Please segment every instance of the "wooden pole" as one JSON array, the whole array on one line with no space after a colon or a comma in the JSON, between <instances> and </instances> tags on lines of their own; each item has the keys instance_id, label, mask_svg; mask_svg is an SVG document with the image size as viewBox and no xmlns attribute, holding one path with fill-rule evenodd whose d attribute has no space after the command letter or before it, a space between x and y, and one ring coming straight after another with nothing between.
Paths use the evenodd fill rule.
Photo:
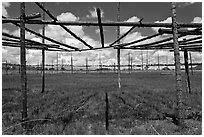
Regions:
<instances>
[{"instance_id":1,"label":"wooden pole","mask_svg":"<svg viewBox=\"0 0 204 137\"><path fill-rule=\"evenodd\" d=\"M72 36L81 42L85 45L89 47L90 49L94 48L88 44L74 33L69 29L63 25L61 23L60 26L61 27L66 31ZM42 6L39 2L35 2L41 9L49 15L49 17L51 17L55 22L59 20L51 14L49 10L48 12L48 10L43 7L45 6Z\"/></svg>"},{"instance_id":2,"label":"wooden pole","mask_svg":"<svg viewBox=\"0 0 204 137\"><path fill-rule=\"evenodd\" d=\"M114 74L116 70L115 62L114 65Z\"/></svg>"},{"instance_id":3,"label":"wooden pole","mask_svg":"<svg viewBox=\"0 0 204 137\"><path fill-rule=\"evenodd\" d=\"M8 75L8 64L6 59L6 75Z\"/></svg>"},{"instance_id":4,"label":"wooden pole","mask_svg":"<svg viewBox=\"0 0 204 137\"><path fill-rule=\"evenodd\" d=\"M191 69L191 73L193 76L193 70L192 59L191 52L189 52L190 56Z\"/></svg>"},{"instance_id":5,"label":"wooden pole","mask_svg":"<svg viewBox=\"0 0 204 137\"><path fill-rule=\"evenodd\" d=\"M159 27L159 28L163 27L170 28L172 27L172 23L153 23L141 22L143 23L137 22L114 22L111 21L107 22L101 22L102 26L127 26L132 27L130 26L143 27ZM68 21L51 21L35 20L31 19L33 20L27 20L26 23L31 24L44 24L57 25L61 25L78 26L98 26L98 22L90 22ZM182 28L195 28L202 27L202 23L179 23L178 26L180 26ZM10 19L2 18L2 24L7 23L18 23L21 21L18 19Z\"/></svg>"},{"instance_id":6,"label":"wooden pole","mask_svg":"<svg viewBox=\"0 0 204 137\"><path fill-rule=\"evenodd\" d=\"M143 51L141 49L141 61L142 65L141 63L142 69L143 72Z\"/></svg>"},{"instance_id":7,"label":"wooden pole","mask_svg":"<svg viewBox=\"0 0 204 137\"><path fill-rule=\"evenodd\" d=\"M88 58L86 58L86 74L88 74Z\"/></svg>"},{"instance_id":8,"label":"wooden pole","mask_svg":"<svg viewBox=\"0 0 204 137\"><path fill-rule=\"evenodd\" d=\"M98 20L99 27L101 39L101 43L103 49L104 46L104 40L103 27L101 24L101 12L99 8L97 8L97 12Z\"/></svg>"},{"instance_id":9,"label":"wooden pole","mask_svg":"<svg viewBox=\"0 0 204 137\"><path fill-rule=\"evenodd\" d=\"M25 4L26 3L22 2L20 4L20 22L21 20L20 25L20 36L21 50L20 48L21 52L21 58L20 56L21 60L21 90L22 106L22 122L27 121L27 84L26 67L26 58L25 41ZM27 128L27 124L22 124L22 126L25 130Z\"/></svg>"},{"instance_id":10,"label":"wooden pole","mask_svg":"<svg viewBox=\"0 0 204 137\"><path fill-rule=\"evenodd\" d=\"M54 71L53 59L52 60L52 74Z\"/></svg>"},{"instance_id":11,"label":"wooden pole","mask_svg":"<svg viewBox=\"0 0 204 137\"><path fill-rule=\"evenodd\" d=\"M130 60L130 51L128 54L128 69L130 75L130 63L131 65Z\"/></svg>"},{"instance_id":12,"label":"wooden pole","mask_svg":"<svg viewBox=\"0 0 204 137\"><path fill-rule=\"evenodd\" d=\"M72 52L71 55L71 72L73 75L73 61Z\"/></svg>"},{"instance_id":13,"label":"wooden pole","mask_svg":"<svg viewBox=\"0 0 204 137\"><path fill-rule=\"evenodd\" d=\"M131 72L132 74L133 66L133 56L132 58L131 56L130 61Z\"/></svg>"},{"instance_id":14,"label":"wooden pole","mask_svg":"<svg viewBox=\"0 0 204 137\"><path fill-rule=\"evenodd\" d=\"M160 70L160 57L158 53L158 70Z\"/></svg>"},{"instance_id":15,"label":"wooden pole","mask_svg":"<svg viewBox=\"0 0 204 137\"><path fill-rule=\"evenodd\" d=\"M120 62L120 48L118 48L117 51L117 55L118 69L118 86L120 92L121 86L121 77ZM118 2L117 9L117 21L120 21L120 2ZM120 26L118 26L117 29L117 39L121 38L120 37ZM117 44L120 44L120 40L119 40Z\"/></svg>"},{"instance_id":16,"label":"wooden pole","mask_svg":"<svg viewBox=\"0 0 204 137\"><path fill-rule=\"evenodd\" d=\"M42 49L42 89L41 93L43 93L45 88L45 49ZM45 35L45 26L43 23L42 34L44 37ZM42 43L44 44L45 43L45 39L43 37L42 39ZM45 20L45 12L43 12L43 20ZM45 4L43 1L43 6L45 6Z\"/></svg>"},{"instance_id":17,"label":"wooden pole","mask_svg":"<svg viewBox=\"0 0 204 137\"><path fill-rule=\"evenodd\" d=\"M173 1L171 5L172 7L172 26L173 24L172 28L173 34L174 50L175 67L176 84L177 101L177 106L175 112L176 110L177 120L178 123L177 124L182 128L184 124L184 119L183 119L184 114L183 99L182 83L181 72L180 55L179 51L178 36L177 28L178 26L177 27L176 16L176 7L174 2Z\"/></svg>"},{"instance_id":18,"label":"wooden pole","mask_svg":"<svg viewBox=\"0 0 204 137\"><path fill-rule=\"evenodd\" d=\"M57 54L57 74L58 72L58 57L59 59L58 55L58 51Z\"/></svg>"},{"instance_id":19,"label":"wooden pole","mask_svg":"<svg viewBox=\"0 0 204 137\"><path fill-rule=\"evenodd\" d=\"M187 49L184 49L184 55L185 67L186 77L187 85L187 89L188 93L192 94L191 93L191 88L189 75L189 71L188 58L188 53Z\"/></svg>"},{"instance_id":20,"label":"wooden pole","mask_svg":"<svg viewBox=\"0 0 204 137\"><path fill-rule=\"evenodd\" d=\"M109 130L109 107L108 94L109 93L105 92L105 96L106 106L106 114L105 112L106 116L106 131L108 134Z\"/></svg>"},{"instance_id":21,"label":"wooden pole","mask_svg":"<svg viewBox=\"0 0 204 137\"><path fill-rule=\"evenodd\" d=\"M148 70L148 50L145 52L147 52L146 57L146 70Z\"/></svg>"}]
</instances>

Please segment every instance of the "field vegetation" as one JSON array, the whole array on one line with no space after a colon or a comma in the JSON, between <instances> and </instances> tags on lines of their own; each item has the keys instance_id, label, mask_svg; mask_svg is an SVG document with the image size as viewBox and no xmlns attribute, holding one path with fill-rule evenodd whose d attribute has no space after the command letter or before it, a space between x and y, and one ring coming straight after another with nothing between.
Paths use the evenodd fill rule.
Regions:
<instances>
[{"instance_id":1,"label":"field vegetation","mask_svg":"<svg viewBox=\"0 0 204 137\"><path fill-rule=\"evenodd\" d=\"M152 72L134 72L130 74L126 73L121 73L122 87L121 91L118 90L116 73L94 73L84 74L80 73L74 74L67 73L45 74L45 92L41 94L41 74L27 74L28 100L28 114L27 131L22 128L21 124L21 112L22 108L20 86L20 75L16 74L2 75L2 134L30 134L35 135L66 134L95 134L99 135L104 134L123 134L128 135L135 134L148 135L152 134L169 135L169 134L173 135L188 134L192 135L197 134L202 134L202 78L201 71L194 72L194 74L190 75L192 92L191 94L186 92L186 87L185 74L182 75L183 81L184 100L185 118L184 122L186 126L183 130L178 130L178 126L174 122L174 109L176 105L175 79L174 72L168 71L168 75L162 71L156 71ZM105 92L108 92L109 106L109 130L107 133L105 126L105 112L106 108L105 97Z\"/></svg>"}]
</instances>

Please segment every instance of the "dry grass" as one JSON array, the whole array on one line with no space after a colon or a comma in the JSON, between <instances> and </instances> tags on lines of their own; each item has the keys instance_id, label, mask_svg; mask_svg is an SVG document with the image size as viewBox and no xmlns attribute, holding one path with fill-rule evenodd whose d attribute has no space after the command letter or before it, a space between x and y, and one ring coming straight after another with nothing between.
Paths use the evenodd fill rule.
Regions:
<instances>
[{"instance_id":1,"label":"dry grass","mask_svg":"<svg viewBox=\"0 0 204 137\"><path fill-rule=\"evenodd\" d=\"M155 134L155 135L159 134L163 135L170 134L202 134L201 120L195 119L184 120L187 126L183 131L178 131L178 127L172 123L170 119L164 119L158 120L158 118L162 118L162 113L165 112L170 113L173 109L173 104L175 104L175 84L173 75L160 75L162 72L137 72L139 73L127 74L122 74L122 90L125 94L119 95L117 89L117 74L108 73L104 74L52 74L46 74L46 86L45 93L40 93L41 89L41 74L28 74L28 114L29 120L42 119L49 119L29 122L30 131L26 132L17 124L21 122L20 81L20 75L2 75L2 126L3 134L33 134L37 135L64 134L99 134L97 135L106 134L105 126L105 101L104 92L109 92L110 116L110 120L109 134L123 134L127 135L136 134L146 135ZM193 94L184 94L186 108L190 107L192 112L202 112L202 83L202 79L201 72L196 72L191 76L192 88ZM183 83L183 90L185 90L185 83ZM117 97L120 96L124 101Z\"/></svg>"}]
</instances>

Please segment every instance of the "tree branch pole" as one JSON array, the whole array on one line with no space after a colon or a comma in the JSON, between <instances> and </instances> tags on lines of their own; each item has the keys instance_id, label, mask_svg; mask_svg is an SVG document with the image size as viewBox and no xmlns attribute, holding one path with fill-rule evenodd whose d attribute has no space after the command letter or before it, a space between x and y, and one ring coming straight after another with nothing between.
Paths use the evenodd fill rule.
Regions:
<instances>
[{"instance_id":1,"label":"tree branch pole","mask_svg":"<svg viewBox=\"0 0 204 137\"><path fill-rule=\"evenodd\" d=\"M172 27L172 23L154 23L142 22L142 24L139 22L116 22L111 21L107 22L101 22L102 26L125 26L130 27L134 26L139 27L159 27L159 28L163 27L170 28ZM26 20L26 22L24 23L31 24L39 24L56 25L60 25L77 26L97 26L99 25L98 22L90 22L68 21L55 21L41 20L37 20L31 19L33 20ZM197 28L202 27L202 23L178 23L178 26L181 28ZM18 19L7 19L3 18L2 21L3 25L5 23L18 23L21 21Z\"/></svg>"},{"instance_id":2,"label":"tree branch pole","mask_svg":"<svg viewBox=\"0 0 204 137\"><path fill-rule=\"evenodd\" d=\"M118 83L119 93L121 89L121 77L120 62L120 48L118 48L117 51L117 55L118 69ZM118 2L117 9L117 21L120 21L120 2ZM121 38L120 37L120 26L118 26L117 29L117 39ZM119 39L118 44L120 44L120 40Z\"/></svg>"},{"instance_id":3,"label":"tree branch pole","mask_svg":"<svg viewBox=\"0 0 204 137\"><path fill-rule=\"evenodd\" d=\"M189 52L190 56L191 69L191 73L193 76L193 72L192 59L191 52Z\"/></svg>"},{"instance_id":4,"label":"tree branch pole","mask_svg":"<svg viewBox=\"0 0 204 137\"><path fill-rule=\"evenodd\" d=\"M191 87L190 82L189 71L188 58L188 53L187 49L184 49L184 59L185 63L184 61L185 65L186 79L187 85L187 89L188 93L192 94L191 93Z\"/></svg>"},{"instance_id":5,"label":"tree branch pole","mask_svg":"<svg viewBox=\"0 0 204 137\"><path fill-rule=\"evenodd\" d=\"M61 27L66 31L72 36L81 42L85 45L89 47L90 49L94 48L88 44L74 33L69 29L65 26L61 24L60 23L60 27ZM38 2L35 2L38 6L52 18L55 22L58 21L56 17L55 17L46 9Z\"/></svg>"},{"instance_id":6,"label":"tree branch pole","mask_svg":"<svg viewBox=\"0 0 204 137\"><path fill-rule=\"evenodd\" d=\"M174 2L171 3L172 9L171 8L172 12L172 26L173 24L172 28L173 34L174 50L175 67L176 85L177 103L176 112L178 125L179 125L181 129L184 125L184 119L182 118L184 118L183 114L184 116L183 99L183 92L181 87L182 87L181 69L180 58L179 48L178 39L178 33L177 28L178 26L176 20L176 7Z\"/></svg>"},{"instance_id":7,"label":"tree branch pole","mask_svg":"<svg viewBox=\"0 0 204 137\"><path fill-rule=\"evenodd\" d=\"M25 3L23 2L21 3L20 4L20 22L21 20L20 25L20 38L21 48L20 50L21 54L20 59L21 57L21 91L22 107L22 122L27 121L27 84L26 67L26 58L25 41ZM27 128L27 124L22 124L22 126L25 130Z\"/></svg>"},{"instance_id":8,"label":"tree branch pole","mask_svg":"<svg viewBox=\"0 0 204 137\"><path fill-rule=\"evenodd\" d=\"M104 40L103 27L101 24L101 12L99 8L97 8L97 12L98 20L99 27L101 39L101 43L103 49L104 46Z\"/></svg>"},{"instance_id":9,"label":"tree branch pole","mask_svg":"<svg viewBox=\"0 0 204 137\"><path fill-rule=\"evenodd\" d=\"M45 49L42 49L42 89L41 93L43 93L45 88ZM43 23L42 31L42 35L45 36L45 26ZM45 13L43 10L43 20L45 20ZM45 39L43 37L42 39L42 43L44 44L45 43ZM45 4L43 1L43 4L42 2L44 8Z\"/></svg>"}]
</instances>

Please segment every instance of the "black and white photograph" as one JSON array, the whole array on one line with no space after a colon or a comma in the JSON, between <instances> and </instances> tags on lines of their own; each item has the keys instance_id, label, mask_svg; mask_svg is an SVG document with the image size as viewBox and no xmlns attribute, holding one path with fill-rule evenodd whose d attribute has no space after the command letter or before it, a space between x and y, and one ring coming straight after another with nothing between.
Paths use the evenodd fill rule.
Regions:
<instances>
[{"instance_id":1,"label":"black and white photograph","mask_svg":"<svg viewBox=\"0 0 204 137\"><path fill-rule=\"evenodd\" d=\"M202 135L202 1L181 1L118 1L112 1L18 1L14 2L2 1L2 42L1 53L2 68L1 99L2 105L1 119L2 135Z\"/></svg>"}]
</instances>

